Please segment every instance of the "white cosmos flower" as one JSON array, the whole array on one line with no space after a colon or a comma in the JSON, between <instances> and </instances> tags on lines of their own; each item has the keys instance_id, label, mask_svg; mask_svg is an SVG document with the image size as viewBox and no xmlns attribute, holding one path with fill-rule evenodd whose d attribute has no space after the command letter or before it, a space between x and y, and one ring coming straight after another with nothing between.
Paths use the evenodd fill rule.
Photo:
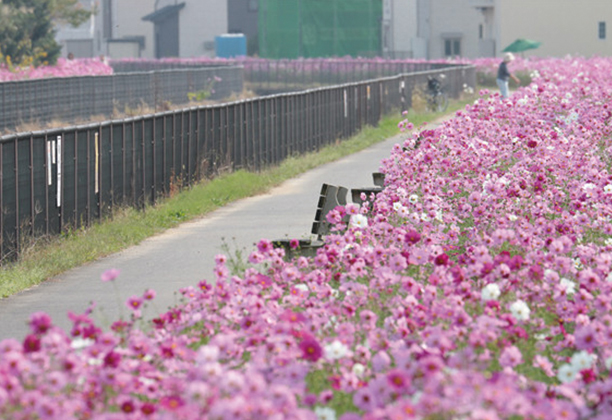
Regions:
<instances>
[{"instance_id":1,"label":"white cosmos flower","mask_svg":"<svg viewBox=\"0 0 612 420\"><path fill-rule=\"evenodd\" d=\"M80 338L76 338L71 341L71 348L75 350L80 350L84 348L88 347L94 344L95 342L94 340L86 338L87 339Z\"/></svg>"},{"instance_id":2,"label":"white cosmos flower","mask_svg":"<svg viewBox=\"0 0 612 420\"><path fill-rule=\"evenodd\" d=\"M359 363L355 363L352 368L352 373L359 378L361 378L363 375L365 371L365 367L363 364Z\"/></svg>"},{"instance_id":3,"label":"white cosmos flower","mask_svg":"<svg viewBox=\"0 0 612 420\"><path fill-rule=\"evenodd\" d=\"M368 221L367 217L361 214L355 214L351 216L350 220L350 224L352 227L359 228L364 228L368 226Z\"/></svg>"},{"instance_id":4,"label":"white cosmos flower","mask_svg":"<svg viewBox=\"0 0 612 420\"><path fill-rule=\"evenodd\" d=\"M309 287L305 284L301 283L303 284L298 284L294 286L294 288L304 292L308 292L309 291Z\"/></svg>"},{"instance_id":5,"label":"white cosmos flower","mask_svg":"<svg viewBox=\"0 0 612 420\"><path fill-rule=\"evenodd\" d=\"M348 352L348 347L338 340L336 340L330 344L325 345L324 349L325 357L329 360L335 360L343 358Z\"/></svg>"},{"instance_id":6,"label":"white cosmos flower","mask_svg":"<svg viewBox=\"0 0 612 420\"><path fill-rule=\"evenodd\" d=\"M557 374L557 378L563 383L568 383L574 381L576 378L578 373L575 369L571 364L563 364L559 369Z\"/></svg>"},{"instance_id":7,"label":"white cosmos flower","mask_svg":"<svg viewBox=\"0 0 612 420\"><path fill-rule=\"evenodd\" d=\"M612 357L607 357L609 358L605 359L605 365L608 370L612 369Z\"/></svg>"},{"instance_id":8,"label":"white cosmos flower","mask_svg":"<svg viewBox=\"0 0 612 420\"><path fill-rule=\"evenodd\" d=\"M196 358L197 363L203 365L207 363L213 363L218 361L219 357L220 351L218 347L214 345L206 345L199 348Z\"/></svg>"},{"instance_id":9,"label":"white cosmos flower","mask_svg":"<svg viewBox=\"0 0 612 420\"><path fill-rule=\"evenodd\" d=\"M525 302L521 300L517 300L510 306L510 310L513 316L518 320L528 320L530 315L530 310L528 306Z\"/></svg>"},{"instance_id":10,"label":"white cosmos flower","mask_svg":"<svg viewBox=\"0 0 612 420\"><path fill-rule=\"evenodd\" d=\"M561 286L565 288L567 294L573 294L575 291L575 283L572 281L566 278L561 278L560 283Z\"/></svg>"},{"instance_id":11,"label":"white cosmos flower","mask_svg":"<svg viewBox=\"0 0 612 420\"><path fill-rule=\"evenodd\" d=\"M435 219L441 222L443 221L442 212L441 210L437 210L436 212Z\"/></svg>"},{"instance_id":12,"label":"white cosmos flower","mask_svg":"<svg viewBox=\"0 0 612 420\"><path fill-rule=\"evenodd\" d=\"M498 285L494 283L489 283L482 289L481 296L482 301L495 300L500 296L501 292L500 289Z\"/></svg>"},{"instance_id":13,"label":"white cosmos flower","mask_svg":"<svg viewBox=\"0 0 612 420\"><path fill-rule=\"evenodd\" d=\"M604 191L607 195L608 194L612 193L612 184L608 184L604 187Z\"/></svg>"},{"instance_id":14,"label":"white cosmos flower","mask_svg":"<svg viewBox=\"0 0 612 420\"><path fill-rule=\"evenodd\" d=\"M596 356L585 351L581 351L576 353L571 357L570 362L571 366L578 372L582 370L589 369L592 365L596 358Z\"/></svg>"},{"instance_id":15,"label":"white cosmos flower","mask_svg":"<svg viewBox=\"0 0 612 420\"><path fill-rule=\"evenodd\" d=\"M574 258L576 259L573 259L574 268L578 270L581 270L583 267L583 265L580 259L578 258Z\"/></svg>"},{"instance_id":16,"label":"white cosmos flower","mask_svg":"<svg viewBox=\"0 0 612 420\"><path fill-rule=\"evenodd\" d=\"M413 204L416 204L419 200L418 195L414 194L413 194L409 196L408 201Z\"/></svg>"},{"instance_id":17,"label":"white cosmos flower","mask_svg":"<svg viewBox=\"0 0 612 420\"><path fill-rule=\"evenodd\" d=\"M404 218L408 218L410 215L409 209L404 206L402 206L397 212L399 216L400 216Z\"/></svg>"},{"instance_id":18,"label":"white cosmos flower","mask_svg":"<svg viewBox=\"0 0 612 420\"><path fill-rule=\"evenodd\" d=\"M336 420L336 411L329 407L319 407L319 406L314 409L315 416L316 415L318 420Z\"/></svg>"}]
</instances>

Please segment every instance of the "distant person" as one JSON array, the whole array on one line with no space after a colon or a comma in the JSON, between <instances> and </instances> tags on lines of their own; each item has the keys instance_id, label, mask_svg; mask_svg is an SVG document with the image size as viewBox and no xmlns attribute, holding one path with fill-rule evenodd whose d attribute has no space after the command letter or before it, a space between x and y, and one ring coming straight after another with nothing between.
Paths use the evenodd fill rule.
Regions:
<instances>
[{"instance_id":1,"label":"distant person","mask_svg":"<svg viewBox=\"0 0 612 420\"><path fill-rule=\"evenodd\" d=\"M68 61L69 60L73 60L74 58L74 54L71 52L69 52L67 56Z\"/></svg>"},{"instance_id":2,"label":"distant person","mask_svg":"<svg viewBox=\"0 0 612 420\"><path fill-rule=\"evenodd\" d=\"M507 66L510 62L514 60L514 55L508 52L504 54L502 64L501 62L498 69L497 78L497 83L500 89L501 94L504 100L509 97L509 78L511 78L520 86L520 80L514 75L510 73Z\"/></svg>"}]
</instances>

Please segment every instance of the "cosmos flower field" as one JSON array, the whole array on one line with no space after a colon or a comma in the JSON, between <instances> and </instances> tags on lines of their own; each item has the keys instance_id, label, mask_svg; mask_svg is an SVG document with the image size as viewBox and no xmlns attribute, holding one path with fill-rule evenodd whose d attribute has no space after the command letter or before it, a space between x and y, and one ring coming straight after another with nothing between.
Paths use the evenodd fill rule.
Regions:
<instances>
[{"instance_id":1,"label":"cosmos flower field","mask_svg":"<svg viewBox=\"0 0 612 420\"><path fill-rule=\"evenodd\" d=\"M359 206L353 203L335 209L326 216L335 228L315 257L287 258L263 238L249 256L250 269L231 275L227 256L217 255L215 277L180 291L185 301L146 324L141 319L143 308L156 295L151 289L126 301L132 315L104 331L89 314L73 314L74 328L66 332L56 328L45 313L32 314L31 333L21 342L11 339L0 342L0 419L466 419L483 420L508 419L612 419L612 146L611 129L612 60L603 58L538 59L531 68L533 82L503 101L496 91L480 91L480 98L435 129L414 128L408 120L399 124L406 141L395 146L379 168L385 175L385 190ZM120 286L121 274L109 268L101 280Z\"/></svg>"},{"instance_id":2,"label":"cosmos flower field","mask_svg":"<svg viewBox=\"0 0 612 420\"><path fill-rule=\"evenodd\" d=\"M89 59L78 59L70 60L63 58L59 58L56 65L48 66L32 67L16 68L11 71L6 65L0 63L0 82L28 79L34 79L60 77L69 77L95 75L109 75L113 73L112 67L97 58Z\"/></svg>"}]
</instances>

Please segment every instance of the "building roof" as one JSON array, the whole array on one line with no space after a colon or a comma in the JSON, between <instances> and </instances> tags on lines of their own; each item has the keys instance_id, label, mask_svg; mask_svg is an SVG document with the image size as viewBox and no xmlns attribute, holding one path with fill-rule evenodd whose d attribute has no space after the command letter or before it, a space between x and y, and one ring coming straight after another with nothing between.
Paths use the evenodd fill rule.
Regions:
<instances>
[{"instance_id":1,"label":"building roof","mask_svg":"<svg viewBox=\"0 0 612 420\"><path fill-rule=\"evenodd\" d=\"M176 14L185 6L185 2L173 5L166 6L147 15L141 18L145 21L158 22L164 20Z\"/></svg>"}]
</instances>

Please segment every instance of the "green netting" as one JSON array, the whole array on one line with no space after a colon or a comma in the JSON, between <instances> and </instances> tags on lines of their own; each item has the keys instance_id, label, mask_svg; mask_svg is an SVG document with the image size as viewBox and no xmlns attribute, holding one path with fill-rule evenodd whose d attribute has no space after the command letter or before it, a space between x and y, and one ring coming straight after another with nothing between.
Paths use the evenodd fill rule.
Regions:
<instances>
[{"instance_id":1,"label":"green netting","mask_svg":"<svg viewBox=\"0 0 612 420\"><path fill-rule=\"evenodd\" d=\"M380 24L382 16L382 0L260 0L259 23L259 35L260 55L265 58L276 58L364 56L380 56L381 40Z\"/></svg>"}]
</instances>

